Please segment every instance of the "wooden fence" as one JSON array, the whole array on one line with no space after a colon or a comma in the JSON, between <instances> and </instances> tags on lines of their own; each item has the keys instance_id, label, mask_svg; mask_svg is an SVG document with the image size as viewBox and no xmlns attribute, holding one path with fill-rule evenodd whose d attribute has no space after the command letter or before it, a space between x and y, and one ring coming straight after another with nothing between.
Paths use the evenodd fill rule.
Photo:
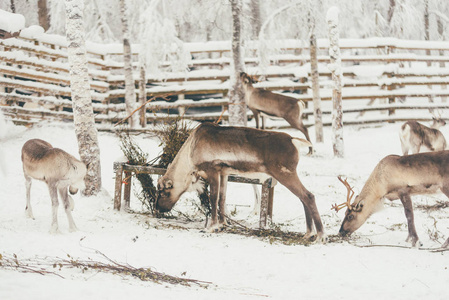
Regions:
<instances>
[{"instance_id":1,"label":"wooden fence","mask_svg":"<svg viewBox=\"0 0 449 300\"><path fill-rule=\"evenodd\" d=\"M362 40L341 40L343 72L343 105L346 124L354 124L412 119L427 120L431 118L430 111L447 109L446 99L449 95L449 70L445 67L449 59L449 42L410 41L387 38L374 38ZM65 38L45 34L36 39L13 38L0 41L0 108L7 117L18 123L32 123L41 120L73 120L72 112L69 71ZM227 120L227 112L230 69L230 42L210 42L184 44L192 58L189 64L189 72L164 72L155 76L148 76L146 83L147 99L156 98L146 108L147 123L174 118L181 114L187 119L214 121L221 117ZM308 49L300 40L273 41L262 64L257 56L258 42L247 42L245 48L245 69L260 79L256 86L287 94L308 103L313 99L309 79L309 62ZM104 45L87 43L91 93L95 116L100 128L109 128L125 116L123 63L121 59L121 45ZM318 40L319 54L320 91L323 102L324 124L330 124L331 101L331 89L330 72L326 65L329 61L327 40ZM311 104L307 106L304 116L306 125L313 125ZM139 45L134 45L135 71L136 87L138 83L137 66ZM168 66L170 62L161 62L161 67ZM170 95L167 101L160 99L165 95Z\"/></svg>"}]
</instances>

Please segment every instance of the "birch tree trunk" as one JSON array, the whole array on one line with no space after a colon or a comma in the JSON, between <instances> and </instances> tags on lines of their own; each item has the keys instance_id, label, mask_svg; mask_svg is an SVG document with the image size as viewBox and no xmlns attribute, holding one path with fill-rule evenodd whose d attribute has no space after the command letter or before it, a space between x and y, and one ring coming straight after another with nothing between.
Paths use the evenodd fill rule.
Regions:
<instances>
[{"instance_id":1,"label":"birch tree trunk","mask_svg":"<svg viewBox=\"0 0 449 300\"><path fill-rule=\"evenodd\" d=\"M136 103L135 85L133 77L132 56L131 46L130 42L128 24L128 12L126 2L126 0L120 0L121 17L123 38L124 64L125 86L125 99L126 111L129 116L135 109ZM137 124L137 115L133 114L129 119L129 124L130 128L135 128Z\"/></svg>"},{"instance_id":2,"label":"birch tree trunk","mask_svg":"<svg viewBox=\"0 0 449 300\"><path fill-rule=\"evenodd\" d=\"M88 69L84 36L85 35L83 19L83 14L84 4L83 0L66 0L66 28L68 47L68 58L70 70L71 94L75 128L75 132L78 142L80 158L87 167L87 174L85 180L86 187L84 194L88 196L95 195L101 190L101 174L100 153L91 99Z\"/></svg>"},{"instance_id":3,"label":"birch tree trunk","mask_svg":"<svg viewBox=\"0 0 449 300\"><path fill-rule=\"evenodd\" d=\"M323 125L322 118L321 101L319 89L319 77L317 55L317 42L315 32L315 20L314 11L310 8L308 22L309 20L309 30L310 34L309 38L310 44L310 50L311 72L312 82L313 100L313 104L314 108L313 110L315 123L316 143L323 143ZM314 5L311 2L310 5Z\"/></svg>"},{"instance_id":4,"label":"birch tree trunk","mask_svg":"<svg viewBox=\"0 0 449 300\"><path fill-rule=\"evenodd\" d=\"M246 126L247 124L247 116L246 111L247 111L242 84L240 80L240 73L244 71L244 64L242 54L241 23L242 4L241 0L230 0L232 13L233 24L232 43L232 50L231 73L230 80L231 86L229 92L229 124L233 125Z\"/></svg>"},{"instance_id":5,"label":"birch tree trunk","mask_svg":"<svg viewBox=\"0 0 449 300\"><path fill-rule=\"evenodd\" d=\"M49 29L50 23L48 11L47 6L47 0L38 0L38 13L39 25L44 28L45 32L46 31Z\"/></svg>"},{"instance_id":6,"label":"birch tree trunk","mask_svg":"<svg viewBox=\"0 0 449 300\"><path fill-rule=\"evenodd\" d=\"M146 98L146 70L143 61L140 65L140 70L139 91L139 103L142 107L140 110L140 124L142 128L145 128L147 124L146 115L146 106L144 105L147 99Z\"/></svg>"},{"instance_id":7,"label":"birch tree trunk","mask_svg":"<svg viewBox=\"0 0 449 300\"><path fill-rule=\"evenodd\" d=\"M334 6L329 9L326 17L329 28L329 48L330 64L328 66L332 73L333 87L332 100L333 104L332 117L332 139L334 156L339 157L344 157L343 125L342 101L341 80L342 73L341 68L341 56L339 44L338 14L338 8Z\"/></svg>"}]
</instances>

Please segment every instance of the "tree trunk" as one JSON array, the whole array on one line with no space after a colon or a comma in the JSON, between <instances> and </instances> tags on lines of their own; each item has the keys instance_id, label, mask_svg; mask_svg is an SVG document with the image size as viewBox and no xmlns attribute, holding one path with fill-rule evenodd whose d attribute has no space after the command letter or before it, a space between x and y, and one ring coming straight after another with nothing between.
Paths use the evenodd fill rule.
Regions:
<instances>
[{"instance_id":1,"label":"tree trunk","mask_svg":"<svg viewBox=\"0 0 449 300\"><path fill-rule=\"evenodd\" d=\"M241 22L242 4L241 0L230 0L232 13L233 23L232 46L231 76L230 77L231 87L229 91L229 124L234 125L247 126L247 116L246 111L247 111L242 84L240 80L240 73L244 71L244 64L242 55L241 38Z\"/></svg>"},{"instance_id":2,"label":"tree trunk","mask_svg":"<svg viewBox=\"0 0 449 300\"><path fill-rule=\"evenodd\" d=\"M140 66L140 70L139 91L139 104L144 106L140 109L140 124L142 128L145 128L147 124L146 115L146 106L144 105L147 100L146 97L146 73L144 64L142 63Z\"/></svg>"},{"instance_id":3,"label":"tree trunk","mask_svg":"<svg viewBox=\"0 0 449 300\"><path fill-rule=\"evenodd\" d=\"M250 6L251 10L251 14L252 34L252 39L257 40L261 27L262 21L261 23L261 19L260 0L251 0Z\"/></svg>"},{"instance_id":4,"label":"tree trunk","mask_svg":"<svg viewBox=\"0 0 449 300\"><path fill-rule=\"evenodd\" d=\"M318 143L323 143L323 125L322 118L321 101L319 89L319 76L317 56L317 42L315 32L315 19L313 11L309 11L309 15L308 22L309 20L310 40L310 50L311 72L312 82L314 114L316 141Z\"/></svg>"},{"instance_id":5,"label":"tree trunk","mask_svg":"<svg viewBox=\"0 0 449 300\"><path fill-rule=\"evenodd\" d=\"M425 0L424 6L424 24L425 40L428 41L430 40L430 36L429 19L429 0ZM426 50L426 55L430 56L431 55L431 51L430 50ZM431 62L429 60L427 63L427 66L431 66Z\"/></svg>"},{"instance_id":6,"label":"tree trunk","mask_svg":"<svg viewBox=\"0 0 449 300\"><path fill-rule=\"evenodd\" d=\"M39 25L44 28L45 31L49 30L50 20L47 7L47 0L38 0L38 13ZM13 4L14 3L11 3L11 7Z\"/></svg>"},{"instance_id":7,"label":"tree trunk","mask_svg":"<svg viewBox=\"0 0 449 300\"><path fill-rule=\"evenodd\" d=\"M87 167L87 174L85 179L86 187L84 194L88 196L95 195L101 190L101 174L100 153L91 99L88 69L84 36L85 35L84 28L83 14L84 4L83 0L66 0L66 28L68 47L68 58L70 70L70 75L72 102L75 130L76 135L78 142L80 158Z\"/></svg>"},{"instance_id":8,"label":"tree trunk","mask_svg":"<svg viewBox=\"0 0 449 300\"><path fill-rule=\"evenodd\" d=\"M16 13L15 0L10 0L10 5L11 11L12 13Z\"/></svg>"},{"instance_id":9,"label":"tree trunk","mask_svg":"<svg viewBox=\"0 0 449 300\"><path fill-rule=\"evenodd\" d=\"M332 120L332 137L334 156L339 157L344 157L343 127L342 98L341 78L342 74L341 65L341 55L339 45L338 13L338 8L334 6L329 9L326 17L329 28L329 48L330 62L329 67L332 73L333 86L332 103L333 101Z\"/></svg>"},{"instance_id":10,"label":"tree trunk","mask_svg":"<svg viewBox=\"0 0 449 300\"><path fill-rule=\"evenodd\" d=\"M437 17L437 28L439 36L441 41L443 41L445 40L444 35L444 25L440 17ZM444 61L442 61L438 64L441 68L445 68L446 66L446 65ZM443 103L445 103L447 102L447 98L448 97L444 96L442 97L441 98ZM444 50L439 50L439 54L440 56L444 56L445 55ZM447 89L447 85L443 85L442 88L442 89L446 90Z\"/></svg>"},{"instance_id":11,"label":"tree trunk","mask_svg":"<svg viewBox=\"0 0 449 300\"><path fill-rule=\"evenodd\" d=\"M135 85L133 77L132 56L131 46L130 42L128 24L127 9L126 0L120 0L121 16L123 39L124 63L125 87L125 102L127 114L130 115L135 109L136 102ZM129 124L130 128L135 128L137 124L137 115L133 114L129 119Z\"/></svg>"}]
</instances>

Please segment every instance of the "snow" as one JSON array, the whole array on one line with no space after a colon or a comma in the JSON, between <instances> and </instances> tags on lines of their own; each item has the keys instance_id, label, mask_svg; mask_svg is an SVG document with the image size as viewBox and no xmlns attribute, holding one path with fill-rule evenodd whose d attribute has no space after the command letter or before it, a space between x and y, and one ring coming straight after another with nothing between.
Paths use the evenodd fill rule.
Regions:
<instances>
[{"instance_id":1,"label":"snow","mask_svg":"<svg viewBox=\"0 0 449 300\"><path fill-rule=\"evenodd\" d=\"M24 28L25 26L25 18L22 14L17 14L5 11L0 9L0 29L11 33L18 32Z\"/></svg>"},{"instance_id":2,"label":"snow","mask_svg":"<svg viewBox=\"0 0 449 300\"><path fill-rule=\"evenodd\" d=\"M41 37L44 33L45 31L43 27L37 25L33 25L21 31L20 36L25 38L32 39L37 39Z\"/></svg>"},{"instance_id":3,"label":"snow","mask_svg":"<svg viewBox=\"0 0 449 300\"><path fill-rule=\"evenodd\" d=\"M333 6L329 8L326 15L326 21L329 23L333 23L335 27L337 24L338 26L339 9L337 6Z\"/></svg>"},{"instance_id":4,"label":"snow","mask_svg":"<svg viewBox=\"0 0 449 300\"><path fill-rule=\"evenodd\" d=\"M299 298L310 299L377 299L381 297L391 299L442 299L448 297L447 284L449 262L447 252L439 253L415 249L384 247L360 248L360 245L381 245L406 246L407 228L402 206L399 202L386 203L385 208L370 218L349 240L322 244L288 246L259 239L224 232L212 234L201 232L205 222L197 215L192 223L181 217L174 220L161 220L142 215L114 211L112 197L114 193L113 162L122 156L117 137L113 134L101 132L99 136L104 191L99 196L88 198L76 195L73 215L79 231L75 233L68 233L67 217L60 206L59 213L60 234L49 235L51 216L50 200L46 186L41 182L33 181L31 196L35 220L25 218L25 190L20 158L20 149L27 139L40 138L78 157L76 140L73 125L69 123L43 123L27 128L6 123L0 126L0 147L7 176L0 174L0 255L15 255L20 259L44 258L49 261L69 255L74 259L104 261L93 249L100 251L115 261L139 267L151 267L158 271L175 276L213 282L207 289L196 286L186 287L144 282L130 276L65 268L58 272L64 279L50 274L44 275L26 273L0 268L0 299L104 299L141 298L150 296L156 299L295 299ZM338 175L345 176L358 194L376 163L387 154L400 154L398 131L401 123L362 127L346 126L344 132L345 158L333 158L330 127L324 128L325 144L315 144L316 153L311 156L301 156L298 173L304 185L314 194L327 234L332 237L337 234L344 212L336 213L330 210L331 204L345 202L346 190L337 179ZM305 232L305 221L303 209L297 198L279 184L275 187L273 220L276 226L288 231ZM439 211L426 211L415 208L415 220L418 234L425 247L438 247L449 235L449 219L446 208ZM249 216L253 203L253 191L250 185L230 183L228 189L228 209L236 213L232 218L252 228L257 228L258 217ZM160 142L149 135L140 134L134 138L152 158L161 152ZM448 201L443 194L413 197L414 204L435 204L437 200ZM180 200L175 209L188 214L191 210L191 195ZM140 209L139 201L133 198L130 206L136 210ZM302 136L296 129L283 130L294 136ZM447 138L449 128L443 127L442 132ZM315 133L310 130L312 141Z\"/></svg>"}]
</instances>

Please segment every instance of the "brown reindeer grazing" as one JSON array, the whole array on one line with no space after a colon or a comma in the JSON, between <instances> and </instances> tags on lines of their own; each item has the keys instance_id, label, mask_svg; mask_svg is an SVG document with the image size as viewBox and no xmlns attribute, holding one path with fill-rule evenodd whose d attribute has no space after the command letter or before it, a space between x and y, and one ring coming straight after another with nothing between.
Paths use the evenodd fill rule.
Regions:
<instances>
[{"instance_id":1,"label":"brown reindeer grazing","mask_svg":"<svg viewBox=\"0 0 449 300\"><path fill-rule=\"evenodd\" d=\"M203 178L210 184L211 214L211 223L207 231L214 231L226 225L225 208L227 179L230 174L242 175L251 177L255 175L269 175L285 186L301 200L304 206L307 226L306 238L310 237L315 226L317 233L317 241L324 241L325 237L321 220L316 205L314 195L304 187L298 177L296 170L299 159L299 146L310 146L310 143L302 139L292 137L285 133L265 131L253 128L239 127L221 127L215 124L205 123L195 129L188 138L167 170L166 174L158 180L158 196L155 208L161 212L169 211L185 191L198 189L201 185L199 178Z\"/></svg>"},{"instance_id":2,"label":"brown reindeer grazing","mask_svg":"<svg viewBox=\"0 0 449 300\"><path fill-rule=\"evenodd\" d=\"M34 219L30 202L30 194L32 179L44 181L48 186L49 191L52 204L52 222L50 232L54 233L58 232L57 210L59 205L58 198L58 192L62 200L69 223L69 230L72 232L77 230L71 212L75 206L73 200L68 194L68 189L72 195L77 193L78 189L85 189L84 180L87 170L85 165L80 161L71 155L60 149L54 148L48 143L39 139L31 139L25 143L22 149L22 159L24 175L26 180L26 210L27 216Z\"/></svg>"},{"instance_id":3,"label":"brown reindeer grazing","mask_svg":"<svg viewBox=\"0 0 449 300\"><path fill-rule=\"evenodd\" d=\"M285 119L292 127L301 131L309 142L311 143L309 136L307 127L305 127L302 121L302 115L305 106L303 101L294 98L279 94L260 88L254 88L252 78L247 74L241 71L240 76L245 94L245 99L248 107L253 113L256 123L256 128L259 128L259 114L262 119L262 129L265 129L265 117ZM312 144L309 148L309 154L313 153Z\"/></svg>"},{"instance_id":4,"label":"brown reindeer grazing","mask_svg":"<svg viewBox=\"0 0 449 300\"><path fill-rule=\"evenodd\" d=\"M439 130L440 126L441 127L447 124L443 119L439 118L433 118L433 122L430 128L415 121L408 121L404 123L401 127L400 134L401 146L403 155L407 155L410 149L412 155L424 151L422 150L437 151L446 150L446 141L443 135Z\"/></svg>"},{"instance_id":5,"label":"brown reindeer grazing","mask_svg":"<svg viewBox=\"0 0 449 300\"><path fill-rule=\"evenodd\" d=\"M340 229L340 235L345 236L349 235L355 231L375 212L382 206L382 199L385 198L391 201L393 200L400 199L403 205L408 225L408 235L407 242L411 242L413 246L417 245L419 239L415 228L413 208L411 198L412 195L434 194L441 191L449 198L449 151L441 151L437 152L428 152L404 156L390 155L382 159L377 165L371 174L361 191L352 204L350 202L353 195L353 191L347 182L340 179L348 189L347 203L332 206L337 211L347 205L346 214ZM449 238L442 246L447 248L449 244Z\"/></svg>"}]
</instances>

